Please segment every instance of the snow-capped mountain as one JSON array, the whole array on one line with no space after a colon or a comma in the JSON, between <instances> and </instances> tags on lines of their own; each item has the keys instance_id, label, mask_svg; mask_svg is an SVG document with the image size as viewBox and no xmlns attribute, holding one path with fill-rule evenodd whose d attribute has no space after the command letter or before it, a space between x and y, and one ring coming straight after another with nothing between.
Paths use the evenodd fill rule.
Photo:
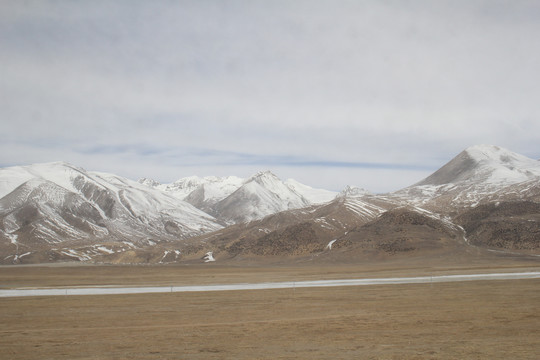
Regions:
<instances>
[{"instance_id":1,"label":"snow-capped mountain","mask_svg":"<svg viewBox=\"0 0 540 360\"><path fill-rule=\"evenodd\" d=\"M241 187L224 199L218 202L214 207L212 212L217 217L229 223L233 223L246 222L263 218L268 215L287 210L300 208L312 205L307 199L280 180L278 177L269 171L260 172L245 180Z\"/></svg>"},{"instance_id":2,"label":"snow-capped mountain","mask_svg":"<svg viewBox=\"0 0 540 360\"><path fill-rule=\"evenodd\" d=\"M244 180L241 178L232 176L222 178L218 177L207 177L203 178L199 186L197 187L183 199L196 207L206 212L211 213L213 212L213 207L220 201L229 196L242 186Z\"/></svg>"},{"instance_id":3,"label":"snow-capped mountain","mask_svg":"<svg viewBox=\"0 0 540 360\"><path fill-rule=\"evenodd\" d=\"M221 177L212 176L203 178L195 176L183 178L170 184L161 184L153 180L144 178L139 180L139 183L164 191L180 199L185 201L227 223L252 221L277 212L311 205L322 204L334 199L338 193L326 190L313 188L290 178L284 182L269 171L258 173L247 179L243 179L235 176Z\"/></svg>"},{"instance_id":4,"label":"snow-capped mountain","mask_svg":"<svg viewBox=\"0 0 540 360\"><path fill-rule=\"evenodd\" d=\"M363 189L348 187L339 193L312 188L291 179L284 182L270 171L260 172L247 179L235 177L187 177L170 184L162 184L150 179L142 179L136 182L111 174L89 171L61 162L0 169L0 262L6 263L81 260L124 262L162 262L190 260L199 261L204 254L211 253L217 262L224 256L238 259L244 256L306 256L355 246L360 255L364 250L358 241L369 235L374 249L391 253L430 246L430 236L440 233L453 239L463 239L468 235L476 244L514 250L538 251L538 217L535 212L540 201L540 162L496 146L478 145L465 150L427 178L407 188L388 194L372 194ZM406 239L425 234L421 243L409 244ZM349 239L345 236L353 230L360 238ZM425 232L422 226L428 223L434 231ZM379 233L387 237L387 243L381 243ZM394 211L392 216L383 218L383 214ZM435 219L436 223L425 222L427 218ZM501 222L501 214L507 217Z\"/></svg>"},{"instance_id":5,"label":"snow-capped mountain","mask_svg":"<svg viewBox=\"0 0 540 360\"><path fill-rule=\"evenodd\" d=\"M29 249L46 248L53 244L73 243L80 244L93 244L97 241L118 242L125 241L133 245L158 241L176 241L222 228L214 218L189 204L165 193L115 175L96 172L89 172L66 163L58 162L0 169L0 238L3 244L9 243L14 254L24 248Z\"/></svg>"},{"instance_id":6,"label":"snow-capped mountain","mask_svg":"<svg viewBox=\"0 0 540 360\"><path fill-rule=\"evenodd\" d=\"M212 207L218 202L230 195L240 187L244 183L244 179L234 176L222 177L210 176L206 177L190 176L178 180L170 184L161 184L153 180L144 178L139 180L140 183L165 192L181 200L185 201L206 212L212 212Z\"/></svg>"},{"instance_id":7,"label":"snow-capped mountain","mask_svg":"<svg viewBox=\"0 0 540 360\"><path fill-rule=\"evenodd\" d=\"M445 209L449 210L458 208L475 206L486 201L507 200L515 200L540 196L540 162L500 147L489 145L477 145L466 149L445 165L428 177L416 184L391 194L392 197L411 203L439 210Z\"/></svg>"},{"instance_id":8,"label":"snow-capped mountain","mask_svg":"<svg viewBox=\"0 0 540 360\"><path fill-rule=\"evenodd\" d=\"M190 176L178 180L169 184L161 184L151 179L144 178L139 180L139 183L168 193L173 196L181 200L185 200L189 202L188 197L195 191L201 195L197 196L193 195L192 197L198 200L194 202L209 203L214 203L230 195L240 187L245 180L235 176L221 177L211 176L206 177Z\"/></svg>"},{"instance_id":9,"label":"snow-capped mountain","mask_svg":"<svg viewBox=\"0 0 540 360\"><path fill-rule=\"evenodd\" d=\"M338 194L337 192L321 189L317 189L301 183L293 179L287 179L284 183L290 188L294 191L302 196L312 204L321 204L326 203L333 200Z\"/></svg>"}]
</instances>

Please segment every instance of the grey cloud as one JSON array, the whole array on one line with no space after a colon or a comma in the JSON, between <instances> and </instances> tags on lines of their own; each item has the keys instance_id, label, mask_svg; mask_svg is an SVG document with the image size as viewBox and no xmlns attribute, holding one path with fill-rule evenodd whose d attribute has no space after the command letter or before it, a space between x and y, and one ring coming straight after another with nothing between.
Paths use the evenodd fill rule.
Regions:
<instances>
[{"instance_id":1,"label":"grey cloud","mask_svg":"<svg viewBox=\"0 0 540 360\"><path fill-rule=\"evenodd\" d=\"M211 168L194 165L221 162L237 170L269 165L267 159L291 158L328 164L345 163L407 164L433 167L475 143L494 143L538 159L540 78L540 44L536 39L540 26L536 20L540 6L534 1L218 1L92 2L35 1L0 3L0 135L18 142L0 154L0 163L26 163L63 155L88 164L101 164L113 171L115 166L134 164L164 174L183 165L197 174ZM295 171L292 166L282 168L301 177L313 170ZM212 149L207 153L188 152L186 149ZM252 154L251 164L237 154Z\"/></svg>"}]
</instances>

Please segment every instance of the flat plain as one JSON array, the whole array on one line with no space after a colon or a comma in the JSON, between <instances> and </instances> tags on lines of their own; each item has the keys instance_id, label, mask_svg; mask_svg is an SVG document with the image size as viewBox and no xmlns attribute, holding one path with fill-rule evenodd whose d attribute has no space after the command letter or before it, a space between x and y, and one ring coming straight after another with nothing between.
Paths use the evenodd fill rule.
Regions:
<instances>
[{"instance_id":1,"label":"flat plain","mask_svg":"<svg viewBox=\"0 0 540 360\"><path fill-rule=\"evenodd\" d=\"M538 359L540 355L540 279L525 280L504 280L445 283L322 288L124 295L61 296L0 299L0 358L13 359L352 359ZM446 265L425 267L396 264L255 267L213 266L30 266L0 267L0 283L3 288L108 285L180 285L402 276L418 276L432 274L539 271L538 262L525 263L511 262L501 266L482 264L467 267Z\"/></svg>"}]
</instances>

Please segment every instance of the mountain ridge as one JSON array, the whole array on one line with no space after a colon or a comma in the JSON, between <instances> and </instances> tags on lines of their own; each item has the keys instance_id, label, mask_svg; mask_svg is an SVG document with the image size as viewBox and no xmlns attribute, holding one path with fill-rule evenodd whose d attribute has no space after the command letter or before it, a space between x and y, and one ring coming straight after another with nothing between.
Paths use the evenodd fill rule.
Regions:
<instances>
[{"instance_id":1,"label":"mountain ridge","mask_svg":"<svg viewBox=\"0 0 540 360\"><path fill-rule=\"evenodd\" d=\"M56 162L23 167L12 167L0 170L0 176L3 180L1 188L2 193L10 192L0 198L0 239L4 237L4 242L0 241L0 248L3 252L24 247L30 249L51 249L51 244L67 243L79 246L102 241L120 243L125 240L132 244L148 244L157 241L175 241L221 228L214 218L189 204L156 190L151 189L130 180L111 174L87 171L62 162Z\"/></svg>"},{"instance_id":2,"label":"mountain ridge","mask_svg":"<svg viewBox=\"0 0 540 360\"><path fill-rule=\"evenodd\" d=\"M222 177L206 177L202 178L195 176L182 178L170 184L161 184L148 179L141 179L140 182L165 191L184 200L217 218L225 224L253 221L277 212L317 204L321 204L332 200L338 193L326 190L313 188L291 179L284 182L269 170L260 171L245 179L234 176Z\"/></svg>"},{"instance_id":3,"label":"mountain ridge","mask_svg":"<svg viewBox=\"0 0 540 360\"><path fill-rule=\"evenodd\" d=\"M463 238L470 235L477 246L534 252L540 250L540 221L534 213L520 213L520 208L535 209L527 203L540 203L540 162L493 145L475 145L464 150L428 177L406 188L388 194L373 194L355 187L347 187L340 193L314 188L291 179L283 181L270 171L262 171L244 179L232 176L222 178L213 176L202 178L193 175L165 185L145 177L137 182L112 174L86 170L63 161L0 169L0 253L3 263L61 261L158 262L198 261L211 251L216 261L266 256L291 257L316 256L320 259L343 256L351 261L356 256L369 258L368 252L380 257L420 254L422 247L434 246L439 249L463 249ZM490 226L495 231L486 231L500 213L493 206L499 203L508 204L506 215L513 212L515 220L508 218L498 226ZM352 231L370 237L371 245L363 245L349 235ZM483 206L493 215L483 220L476 220ZM429 236L445 239L437 245L429 243ZM424 240L415 243L408 233L420 235ZM506 241L498 241L496 236L505 236ZM422 229L428 223L431 230ZM400 250L415 248L413 252Z\"/></svg>"}]
</instances>

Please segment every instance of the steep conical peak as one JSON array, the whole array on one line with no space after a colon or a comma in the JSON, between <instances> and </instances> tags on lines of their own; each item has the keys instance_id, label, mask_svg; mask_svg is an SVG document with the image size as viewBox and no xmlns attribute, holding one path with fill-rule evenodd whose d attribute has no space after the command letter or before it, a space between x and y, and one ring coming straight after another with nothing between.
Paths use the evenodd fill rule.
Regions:
<instances>
[{"instance_id":1,"label":"steep conical peak","mask_svg":"<svg viewBox=\"0 0 540 360\"><path fill-rule=\"evenodd\" d=\"M491 145L477 145L468 148L460 153L453 159L427 178L415 185L441 185L453 183L454 184L464 181L474 179L485 182L487 181L496 183L505 182L516 182L525 181L532 176L540 176L540 168L538 162L534 160L500 147Z\"/></svg>"}]
</instances>

